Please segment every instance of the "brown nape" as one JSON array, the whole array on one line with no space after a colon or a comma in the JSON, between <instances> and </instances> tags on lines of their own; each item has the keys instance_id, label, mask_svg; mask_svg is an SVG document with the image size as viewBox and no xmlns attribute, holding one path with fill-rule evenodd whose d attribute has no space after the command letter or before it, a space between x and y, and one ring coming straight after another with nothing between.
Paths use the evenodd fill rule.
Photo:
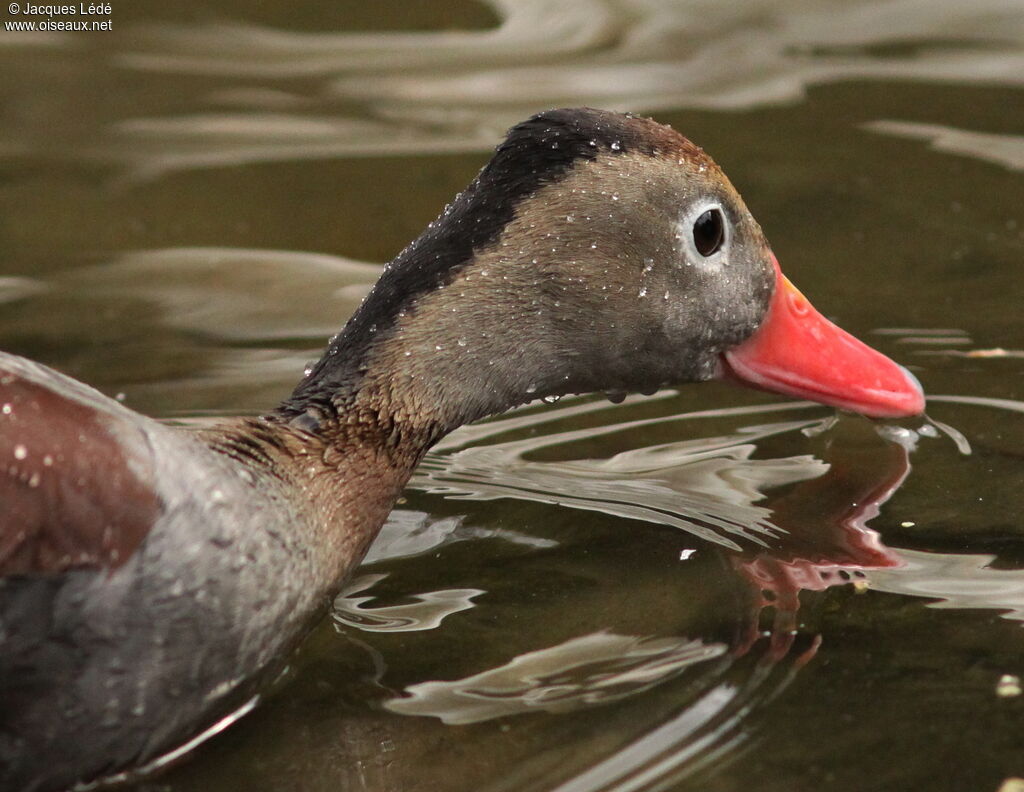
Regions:
<instances>
[{"instance_id":1,"label":"brown nape","mask_svg":"<svg viewBox=\"0 0 1024 792\"><path fill-rule=\"evenodd\" d=\"M161 513L161 505L153 491L140 480L123 455L120 442L105 430L100 415L83 404L10 373L0 372L0 502L3 510L0 526L0 575L53 574L74 568L114 568L131 556Z\"/></svg>"}]
</instances>

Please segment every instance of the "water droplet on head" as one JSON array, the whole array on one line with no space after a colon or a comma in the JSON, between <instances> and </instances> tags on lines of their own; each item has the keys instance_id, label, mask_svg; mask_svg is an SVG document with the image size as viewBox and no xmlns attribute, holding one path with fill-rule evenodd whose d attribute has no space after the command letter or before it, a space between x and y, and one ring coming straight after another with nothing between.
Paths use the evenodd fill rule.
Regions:
<instances>
[{"instance_id":1,"label":"water droplet on head","mask_svg":"<svg viewBox=\"0 0 1024 792\"><path fill-rule=\"evenodd\" d=\"M22 444L19 444L14 447L13 452L14 457L19 460L23 460L27 457L28 453L26 446Z\"/></svg>"},{"instance_id":2,"label":"water droplet on head","mask_svg":"<svg viewBox=\"0 0 1024 792\"><path fill-rule=\"evenodd\" d=\"M618 141L613 141L610 145L611 150L616 151L620 151L621 149L621 143Z\"/></svg>"}]
</instances>

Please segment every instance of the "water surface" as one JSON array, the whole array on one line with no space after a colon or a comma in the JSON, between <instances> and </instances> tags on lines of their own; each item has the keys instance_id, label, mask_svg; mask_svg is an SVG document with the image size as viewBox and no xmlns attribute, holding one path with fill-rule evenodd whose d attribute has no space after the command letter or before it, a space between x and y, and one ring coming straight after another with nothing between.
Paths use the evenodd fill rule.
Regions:
<instances>
[{"instance_id":1,"label":"water surface","mask_svg":"<svg viewBox=\"0 0 1024 792\"><path fill-rule=\"evenodd\" d=\"M829 410L711 383L612 404L594 396L529 407L457 432L425 460L363 567L254 712L139 789L172 791L261 789L476 792L480 790L991 790L1024 771L1024 704L1003 678L1024 675L1024 344L1019 327L1024 236L1024 12L1018 2L675 2L671 0L532 0L442 3L161 3L117 3L109 36L0 34L0 347L53 365L152 415L186 421L261 411L281 398L357 304L380 270L473 176L508 125L546 106L586 104L651 113L704 145L726 170L761 223L788 274L824 313L910 367L930 393L929 416L963 433L971 453L919 420L888 430Z\"/></svg>"}]
</instances>

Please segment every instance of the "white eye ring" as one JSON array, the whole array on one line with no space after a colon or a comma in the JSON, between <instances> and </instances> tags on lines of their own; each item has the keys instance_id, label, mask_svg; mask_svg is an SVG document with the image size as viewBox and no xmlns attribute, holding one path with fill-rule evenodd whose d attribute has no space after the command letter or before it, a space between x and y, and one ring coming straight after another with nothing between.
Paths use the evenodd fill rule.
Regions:
<instances>
[{"instance_id":1,"label":"white eye ring","mask_svg":"<svg viewBox=\"0 0 1024 792\"><path fill-rule=\"evenodd\" d=\"M720 265L731 241L731 230L727 215L719 203L709 201L700 203L693 209L685 214L678 226L677 237L682 243L685 257L688 263L695 263L699 265Z\"/></svg>"}]
</instances>

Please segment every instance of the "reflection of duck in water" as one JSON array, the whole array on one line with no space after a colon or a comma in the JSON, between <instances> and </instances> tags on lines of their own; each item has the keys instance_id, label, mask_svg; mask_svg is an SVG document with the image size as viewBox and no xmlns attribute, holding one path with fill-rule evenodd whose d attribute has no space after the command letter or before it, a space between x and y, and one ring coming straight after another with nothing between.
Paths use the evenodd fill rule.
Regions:
<instances>
[{"instance_id":1,"label":"reflection of duck in water","mask_svg":"<svg viewBox=\"0 0 1024 792\"><path fill-rule=\"evenodd\" d=\"M620 454L608 461L620 484L607 512L641 518L658 514L645 500L664 482L671 482L685 511L659 520L667 524L737 525L743 520L762 523L741 548L723 549L719 538L695 552L723 554L744 584L746 598L731 647L733 656L744 655L758 638L761 612L773 607L768 659L781 660L793 642L801 590L818 591L862 578L863 570L898 567L901 559L882 544L877 533L865 525L903 483L910 469L906 448L886 442L865 426L853 425L831 432L822 460L811 456L760 460L750 459L749 433L700 441L706 448L695 452L692 441ZM634 694L674 676L696 663L719 656L728 649L723 642L683 636L630 636L598 632L518 656L505 665L459 680L421 683L410 688L411 697L390 701L388 709L405 714L432 715L450 723L467 723L535 710L561 711ZM607 493L607 479L593 477L600 464L528 462L520 456L525 450L558 444L556 434L467 450L476 464L501 459L505 464L469 477L467 460L458 465L460 476L442 477L438 458L428 481L434 488L441 482L464 498L514 497L545 502L574 476L584 489L562 505L601 511L599 496ZM412 605L372 608L364 592L387 575L361 577L358 589L335 602L338 622L361 631L401 631L409 628L399 619L424 612L436 617L437 610L424 604L451 601L446 616L472 606L457 597L463 590L415 595ZM808 424L801 422L760 428L765 435ZM520 486L514 494L499 483L509 471ZM439 545L451 540L450 526L436 534ZM422 629L433 629L440 621L432 617ZM655 468L655 458L668 466Z\"/></svg>"},{"instance_id":2,"label":"reflection of duck in water","mask_svg":"<svg viewBox=\"0 0 1024 792\"><path fill-rule=\"evenodd\" d=\"M773 539L771 550L730 556L733 567L751 583L755 615L763 608L773 608L774 616L771 632L771 656L780 657L788 652L796 632L801 590L820 591L832 586L850 583L864 585L864 570L899 567L902 563L898 555L883 545L877 532L866 525L902 484L911 469L907 451L901 444L876 444L858 447L833 446L825 455L830 467L823 476L802 482L782 496L770 499L767 504L772 513L772 522L784 531ZM757 617L750 623L750 632L739 648L743 652L756 639Z\"/></svg>"},{"instance_id":3,"label":"reflection of duck in water","mask_svg":"<svg viewBox=\"0 0 1024 792\"><path fill-rule=\"evenodd\" d=\"M340 729L358 745L371 777L423 778L423 788L463 788L445 778L473 772L469 756L514 750L495 745L487 727L458 733L459 750L441 778L422 768L423 759L452 738L434 724L515 723L515 744L525 751L531 730L574 735L558 752L566 759L588 750L586 714L566 714L603 706L600 721L634 740L613 753L599 752L596 765L566 783L565 789L609 789L608 779L664 761L665 772L689 773L705 756L720 756L749 735L751 716L765 708L814 654L821 640L812 626L795 633L802 589L816 591L901 562L866 524L902 483L909 470L905 448L884 442L866 422L847 420L809 444L798 432L812 421L777 423L722 436L624 452L600 463L528 461L521 454L563 447L553 434L465 449L448 477L440 477L445 457L436 454L430 477L419 475L420 486L448 486L462 497L510 497L545 502L576 478L578 489L564 505L596 511L610 475L619 477L615 498L633 497L634 503L612 502L613 515L635 506L634 518L657 514L643 499L666 481L677 488L681 521L717 514L726 525L744 519L759 520L772 529L741 540L744 550L723 549L720 542L697 541L683 559L660 563L655 550L643 567L622 575L623 548L602 531L603 555L573 562L586 538L561 547L551 530L534 537L538 564L593 582L560 605L533 603L514 614L500 603L512 595L506 589L480 593L475 624L498 624L515 618L517 653L485 660L461 656L460 625L422 635L417 644L424 653L453 652L436 679L417 678L418 668L385 651L377 660L379 689L387 710L413 719L367 713L361 726L331 722L312 731L332 736ZM463 589L412 595L400 582L405 569L414 580L423 580L421 568L395 540L374 549L378 564L351 597L338 598L336 615L345 635L376 644L371 632L408 629L402 618L425 614L425 603L454 602ZM423 560L445 544L474 537L471 525L461 532L448 517L437 522L433 546L428 525L408 551ZM786 445L814 448L818 455L752 459L746 442L753 433ZM393 574L402 604L373 606L372 585ZM395 746L383 766L367 754L366 746L383 732ZM497 436L527 419L515 416L479 427ZM281 755L320 756L327 747L299 742ZM563 407L562 419L600 404ZM601 428L627 437L629 422ZM423 629L436 630L435 609L431 607ZM504 471L511 473L517 488L501 488ZM529 714L556 713L560 719L522 719ZM515 534L504 538L522 548L527 537ZM522 573L534 565L517 550ZM550 420L551 411L531 416L536 424ZM382 781L370 789L392 788ZM510 769L518 760L505 756Z\"/></svg>"},{"instance_id":4,"label":"reflection of duck in water","mask_svg":"<svg viewBox=\"0 0 1024 792\"><path fill-rule=\"evenodd\" d=\"M196 434L156 423L49 369L10 355L0 358L0 458L6 459L0 490L6 513L0 532L0 785L18 790L59 788L153 758L248 699L260 673L297 641L364 553L425 450L459 424L540 397L596 390L647 391L666 383L707 380L726 371L753 384L878 416L917 414L924 405L920 387L907 372L821 318L783 276L758 226L710 157L679 134L649 121L589 109L547 112L516 127L475 182L386 269L371 294L288 400L262 419L233 421Z\"/></svg>"}]
</instances>

